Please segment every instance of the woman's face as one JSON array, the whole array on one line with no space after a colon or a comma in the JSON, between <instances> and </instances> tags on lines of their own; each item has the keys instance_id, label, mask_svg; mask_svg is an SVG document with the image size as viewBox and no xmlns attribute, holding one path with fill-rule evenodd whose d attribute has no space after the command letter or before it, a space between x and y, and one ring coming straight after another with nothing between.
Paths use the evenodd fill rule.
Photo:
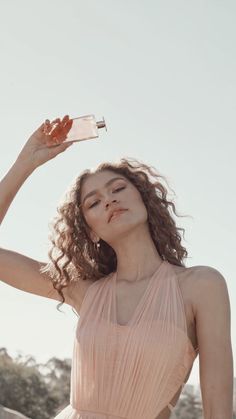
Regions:
<instances>
[{"instance_id":1,"label":"woman's face","mask_svg":"<svg viewBox=\"0 0 236 419\"><path fill-rule=\"evenodd\" d=\"M116 173L109 170L105 170L95 174L89 175L82 184L81 195L82 210L86 221L92 232L91 238L96 240L100 238L111 245L116 242L118 238L123 236L141 224L147 223L147 211L140 194L137 188L127 179L122 175ZM120 208L126 210L119 213L110 220L111 212Z\"/></svg>"}]
</instances>

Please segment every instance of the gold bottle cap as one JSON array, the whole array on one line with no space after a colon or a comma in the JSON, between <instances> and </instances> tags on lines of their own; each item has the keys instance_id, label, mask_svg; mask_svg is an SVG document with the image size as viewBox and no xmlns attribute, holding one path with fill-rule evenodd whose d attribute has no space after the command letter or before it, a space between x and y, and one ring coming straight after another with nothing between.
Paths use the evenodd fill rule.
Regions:
<instances>
[{"instance_id":1,"label":"gold bottle cap","mask_svg":"<svg viewBox=\"0 0 236 419\"><path fill-rule=\"evenodd\" d=\"M105 128L107 132L106 122L105 124L104 116L102 121L98 121L96 122L97 128L101 129L99 128Z\"/></svg>"}]
</instances>

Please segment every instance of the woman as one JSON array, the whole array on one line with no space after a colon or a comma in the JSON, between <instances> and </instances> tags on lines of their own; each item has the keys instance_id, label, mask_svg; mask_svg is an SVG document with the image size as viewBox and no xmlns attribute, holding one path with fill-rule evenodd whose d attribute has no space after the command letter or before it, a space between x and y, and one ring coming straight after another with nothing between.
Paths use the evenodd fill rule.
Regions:
<instances>
[{"instance_id":1,"label":"woman","mask_svg":"<svg viewBox=\"0 0 236 419\"><path fill-rule=\"evenodd\" d=\"M152 419L169 419L178 400L182 389L189 376L194 361L199 351L200 365L200 380L205 419L232 419L233 365L230 331L230 305L226 282L221 273L212 267L204 266L185 267L183 260L187 255L187 251L181 244L181 238L174 220L170 214L169 207L175 212L175 205L167 199L167 192L154 169L138 162L122 159L119 164L103 163L94 171L86 170L76 181L64 202L58 210L60 214L54 224L53 246L49 254L50 262L46 264L6 249L0 249L0 279L9 284L25 291L67 303L80 315L75 337L71 377L71 391L70 404L57 415L57 419L103 419L107 418ZM0 185L0 215L2 221L15 195L28 176L38 167L67 149L73 142L63 143L71 126L71 120L67 114L62 120L46 121L31 136Z\"/></svg>"}]
</instances>

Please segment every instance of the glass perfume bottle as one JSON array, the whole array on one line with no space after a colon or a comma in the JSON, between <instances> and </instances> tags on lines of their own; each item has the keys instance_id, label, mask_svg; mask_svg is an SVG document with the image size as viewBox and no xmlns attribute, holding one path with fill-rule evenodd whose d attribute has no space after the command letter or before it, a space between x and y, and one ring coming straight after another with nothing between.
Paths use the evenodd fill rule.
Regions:
<instances>
[{"instance_id":1,"label":"glass perfume bottle","mask_svg":"<svg viewBox=\"0 0 236 419\"><path fill-rule=\"evenodd\" d=\"M97 138L99 135L99 129L104 128L107 130L106 124L104 118L100 121L96 121L95 116L92 114L88 115L87 115L75 118L72 119L72 125L66 137L66 141L64 142L73 141L82 141Z\"/></svg>"}]
</instances>

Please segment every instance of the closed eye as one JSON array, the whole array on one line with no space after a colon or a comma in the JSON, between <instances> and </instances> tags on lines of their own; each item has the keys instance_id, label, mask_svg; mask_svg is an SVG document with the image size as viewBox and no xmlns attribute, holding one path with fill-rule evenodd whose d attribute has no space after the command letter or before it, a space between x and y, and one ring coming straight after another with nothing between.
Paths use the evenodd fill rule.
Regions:
<instances>
[{"instance_id":1,"label":"closed eye","mask_svg":"<svg viewBox=\"0 0 236 419\"><path fill-rule=\"evenodd\" d=\"M123 189L125 189L125 186L121 187L120 187L114 190L113 192L117 192Z\"/></svg>"},{"instance_id":2,"label":"closed eye","mask_svg":"<svg viewBox=\"0 0 236 419\"><path fill-rule=\"evenodd\" d=\"M96 201L91 205L88 207L91 208L97 205L98 203L98 201Z\"/></svg>"},{"instance_id":3,"label":"closed eye","mask_svg":"<svg viewBox=\"0 0 236 419\"><path fill-rule=\"evenodd\" d=\"M124 186L120 187L114 190L113 193L119 192L120 191L126 188L127 187ZM100 201L95 201L91 206L90 204L89 208L95 207L99 202Z\"/></svg>"}]
</instances>

